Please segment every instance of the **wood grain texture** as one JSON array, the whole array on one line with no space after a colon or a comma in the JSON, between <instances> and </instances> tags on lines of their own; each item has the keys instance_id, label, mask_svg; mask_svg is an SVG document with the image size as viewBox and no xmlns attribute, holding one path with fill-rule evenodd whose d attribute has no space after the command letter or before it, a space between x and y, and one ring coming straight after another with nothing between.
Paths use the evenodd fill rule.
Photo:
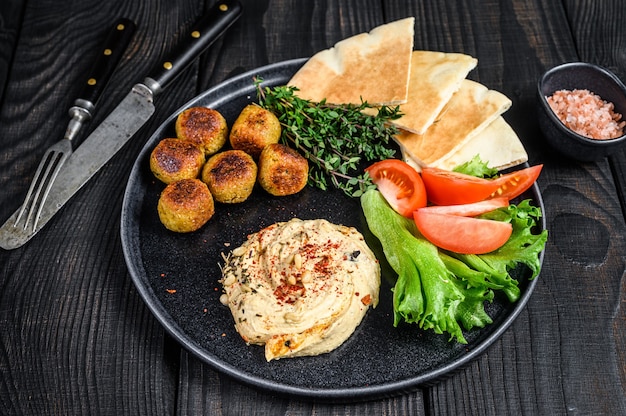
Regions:
<instances>
[{"instance_id":1,"label":"wood grain texture","mask_svg":"<svg viewBox=\"0 0 626 416\"><path fill-rule=\"evenodd\" d=\"M7 0L0 4L0 97L4 96L4 90L7 83L15 47L16 47L22 18L22 14L24 3L20 0Z\"/></svg>"},{"instance_id":2,"label":"wood grain texture","mask_svg":"<svg viewBox=\"0 0 626 416\"><path fill-rule=\"evenodd\" d=\"M156 101L157 112L125 148L100 171L29 245L13 251L0 251L0 415L84 414L181 415L505 415L626 414L626 312L624 195L626 180L624 151L606 161L582 164L563 159L545 146L534 115L536 80L545 69L562 62L579 59L605 65L624 78L626 71L626 33L622 28L626 11L620 0L551 1L547 0L457 0L453 2L388 0L345 1L243 0L244 16ZM388 399L348 404L314 403L260 392L219 374L179 347L164 331L138 295L125 266L120 241L119 224L124 185L137 154L160 122L197 94L234 75L266 64L310 55L346 37L405 16L416 16L415 48L470 53L479 59L478 67L469 76L510 96L514 105L505 115L527 147L531 163L545 164L540 181L550 235L543 269L532 298L510 329L481 357L433 386ZM148 0L139 2L82 0L8 0L0 8L0 221L8 217L20 204L44 149L62 136L67 120L67 110L78 93L110 22L121 16L133 18L139 27L90 127L95 126L117 102L161 60L212 2L199 0Z\"/></svg>"},{"instance_id":3,"label":"wood grain texture","mask_svg":"<svg viewBox=\"0 0 626 416\"><path fill-rule=\"evenodd\" d=\"M172 354L163 330L142 302L132 284L124 263L119 238L120 210L125 180L146 135L136 138L101 171L62 211L37 238L36 242L17 251L0 253L1 266L0 327L1 414L171 414L175 408L178 349ZM20 37L1 113L2 159L0 163L2 190L0 208L3 219L20 204L38 161L46 147L61 137L68 119L67 110L76 96L110 25L118 17L123 15L137 21L138 29L135 38L112 80L91 126L95 126L136 81L140 80L175 41L179 31L189 26L202 11L202 2L143 2L129 5L125 2L67 1L61 8L58 2L28 2L24 15ZM158 108L155 122L171 112L195 92L196 66Z\"/></svg>"},{"instance_id":4,"label":"wood grain texture","mask_svg":"<svg viewBox=\"0 0 626 416\"><path fill-rule=\"evenodd\" d=\"M602 283L602 288L598 300L606 300L606 304L600 304L589 313L599 318L600 331L595 336L591 345L595 346L589 354L602 354L610 364L610 368L618 369L617 374L608 370L606 378L597 373L593 380L584 380L600 387L609 382L607 392L599 395L610 402L614 401L608 396L614 392L619 399L619 406L612 407L608 404L601 410L626 412L626 406L623 399L626 395L626 373L618 370L626 368L626 290L626 277L623 256L623 240L615 241L611 240L604 243L609 247L622 244L613 258L606 258L606 262L613 262L613 268ZM626 8L621 4L613 4L605 1L599 2L587 1L581 2L567 1L565 2L572 25L580 60L604 66L616 74L622 81L626 83L626 31L619 29L626 16ZM591 195L591 207L599 205L599 212L606 212L607 208L603 203L605 198L616 194L621 207L621 212L610 211L612 221L597 227L598 231L591 236L598 239L603 227L616 227L620 236L624 236L624 218L626 214L626 150L621 150L609 159L610 171L603 171L604 175L612 177L615 182L615 188L610 186Z\"/></svg>"}]
</instances>

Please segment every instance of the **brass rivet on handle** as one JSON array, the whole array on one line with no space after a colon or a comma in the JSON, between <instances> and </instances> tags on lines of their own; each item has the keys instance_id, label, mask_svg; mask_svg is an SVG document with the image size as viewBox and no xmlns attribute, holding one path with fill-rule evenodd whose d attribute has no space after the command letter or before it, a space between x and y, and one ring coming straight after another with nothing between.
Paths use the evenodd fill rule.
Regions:
<instances>
[{"instance_id":1,"label":"brass rivet on handle","mask_svg":"<svg viewBox=\"0 0 626 416\"><path fill-rule=\"evenodd\" d=\"M220 4L219 6L219 10L224 12L228 10L228 5L224 4Z\"/></svg>"},{"instance_id":2,"label":"brass rivet on handle","mask_svg":"<svg viewBox=\"0 0 626 416\"><path fill-rule=\"evenodd\" d=\"M91 86L96 85L97 82L95 78L90 78L87 82L87 84Z\"/></svg>"},{"instance_id":3,"label":"brass rivet on handle","mask_svg":"<svg viewBox=\"0 0 626 416\"><path fill-rule=\"evenodd\" d=\"M108 48L104 50L104 55L107 56L111 55L112 53L111 49Z\"/></svg>"},{"instance_id":4,"label":"brass rivet on handle","mask_svg":"<svg viewBox=\"0 0 626 416\"><path fill-rule=\"evenodd\" d=\"M173 66L171 62L164 62L163 67L167 70L173 69L172 68Z\"/></svg>"},{"instance_id":5,"label":"brass rivet on handle","mask_svg":"<svg viewBox=\"0 0 626 416\"><path fill-rule=\"evenodd\" d=\"M116 29L119 31L121 31L125 29L125 28L124 24L121 23L117 25Z\"/></svg>"},{"instance_id":6,"label":"brass rivet on handle","mask_svg":"<svg viewBox=\"0 0 626 416\"><path fill-rule=\"evenodd\" d=\"M196 38L200 38L200 32L196 30L197 31L193 31L191 34L192 37L198 39Z\"/></svg>"}]
</instances>

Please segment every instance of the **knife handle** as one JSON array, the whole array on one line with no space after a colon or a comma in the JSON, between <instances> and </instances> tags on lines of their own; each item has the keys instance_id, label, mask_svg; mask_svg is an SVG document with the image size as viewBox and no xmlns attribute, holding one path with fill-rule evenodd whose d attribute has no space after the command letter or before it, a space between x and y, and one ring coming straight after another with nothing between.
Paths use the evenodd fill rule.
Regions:
<instances>
[{"instance_id":1,"label":"knife handle","mask_svg":"<svg viewBox=\"0 0 626 416\"><path fill-rule=\"evenodd\" d=\"M242 9L241 2L234 0L221 0L208 10L206 15L193 25L189 33L175 52L153 70L152 75L146 78L145 82L155 96L164 89L199 55L205 50L218 38L240 17Z\"/></svg>"},{"instance_id":2,"label":"knife handle","mask_svg":"<svg viewBox=\"0 0 626 416\"><path fill-rule=\"evenodd\" d=\"M87 80L79 97L75 102L76 106L81 107L91 113L95 107L107 83L124 53L133 36L136 29L135 23L129 19L125 18L120 18L115 24L107 36L101 52L93 66L90 75Z\"/></svg>"}]
</instances>

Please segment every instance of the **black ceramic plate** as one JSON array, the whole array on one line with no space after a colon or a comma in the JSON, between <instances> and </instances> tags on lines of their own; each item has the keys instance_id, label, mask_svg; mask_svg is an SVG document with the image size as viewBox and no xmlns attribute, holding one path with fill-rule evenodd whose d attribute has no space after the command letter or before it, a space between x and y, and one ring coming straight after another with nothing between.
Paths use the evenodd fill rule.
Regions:
<instances>
[{"instance_id":1,"label":"black ceramic plate","mask_svg":"<svg viewBox=\"0 0 626 416\"><path fill-rule=\"evenodd\" d=\"M362 232L374 250L378 250L377 241L369 234L357 199L351 199L338 192L325 192L309 187L296 196L273 198L258 188L247 202L231 206L217 205L214 217L200 230L191 234L177 234L167 231L159 221L156 208L159 194L164 186L151 175L148 161L150 153L160 139L173 135L173 121L182 108L157 129L140 154L131 172L123 203L121 235L125 258L133 280L140 294L153 313L170 334L188 350L213 368L246 384L275 393L293 395L305 398L343 401L368 399L401 393L438 380L478 356L510 326L528 300L537 279L529 281L530 272L525 269L515 270L515 276L520 282L522 296L515 305L499 297L486 309L495 322L486 328L466 333L467 345L449 342L447 336L422 331L415 325L393 326L392 299L393 273L384 266L380 302L377 308L369 311L359 328L345 343L333 352L315 357L294 358L265 362L262 346L247 346L235 331L231 314L219 301L221 290L219 282L221 255L243 243L247 235L273 223L297 217L304 219L325 218L335 223L354 226ZM259 75L267 85L283 85L305 61L293 60L267 66L236 77L196 97L183 107L206 106L219 110L231 125L242 108L256 97L252 78ZM536 184L524 197L533 199L536 205L544 207Z\"/></svg>"}]
</instances>

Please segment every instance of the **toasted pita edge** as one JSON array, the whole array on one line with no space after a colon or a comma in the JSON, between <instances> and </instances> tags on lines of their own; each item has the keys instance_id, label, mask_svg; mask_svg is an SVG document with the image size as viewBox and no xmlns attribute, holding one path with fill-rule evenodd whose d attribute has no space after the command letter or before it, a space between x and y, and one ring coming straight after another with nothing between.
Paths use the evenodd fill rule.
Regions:
<instances>
[{"instance_id":1,"label":"toasted pita edge","mask_svg":"<svg viewBox=\"0 0 626 416\"><path fill-rule=\"evenodd\" d=\"M502 116L497 118L482 131L478 134L470 139L466 144L448 157L432 162L429 166L450 170L457 166L470 160L477 155L491 167L501 170L521 164L528 161L528 155L523 145L518 136L510 125L509 125Z\"/></svg>"},{"instance_id":2,"label":"toasted pita edge","mask_svg":"<svg viewBox=\"0 0 626 416\"><path fill-rule=\"evenodd\" d=\"M441 168L447 170L452 170L458 166L470 160L477 155L492 168L502 170L519 165L528 161L528 155L521 141L513 129L501 115L449 157L440 159L431 163L427 164L410 154L404 147L400 146L403 160L420 172L424 166Z\"/></svg>"},{"instance_id":3,"label":"toasted pita edge","mask_svg":"<svg viewBox=\"0 0 626 416\"><path fill-rule=\"evenodd\" d=\"M403 130L395 138L412 156L420 160L425 164L429 164L437 160L445 158L452 154L504 112L511 106L511 100L503 94L495 90L491 90L479 83L465 79L461 88L451 99L444 114L439 117L437 122L432 125L422 136Z\"/></svg>"},{"instance_id":4,"label":"toasted pita edge","mask_svg":"<svg viewBox=\"0 0 626 416\"><path fill-rule=\"evenodd\" d=\"M442 112L445 106L451 98L459 89L463 81L467 76L478 64L478 60L470 55L459 53L448 53L433 51L413 51L411 65L411 76L409 82L407 102L400 105L400 110L404 115L392 122L398 127L416 134L424 134Z\"/></svg>"},{"instance_id":5,"label":"toasted pita edge","mask_svg":"<svg viewBox=\"0 0 626 416\"><path fill-rule=\"evenodd\" d=\"M333 47L316 53L294 74L287 84L298 89L296 93L301 98L319 102L324 99L328 102L337 104L350 103L358 105L365 101L372 105L398 105L406 102L410 75L411 55L414 39L414 17L409 17L378 26L367 33L362 33L339 41ZM386 76L391 72L395 76Z\"/></svg>"}]
</instances>

